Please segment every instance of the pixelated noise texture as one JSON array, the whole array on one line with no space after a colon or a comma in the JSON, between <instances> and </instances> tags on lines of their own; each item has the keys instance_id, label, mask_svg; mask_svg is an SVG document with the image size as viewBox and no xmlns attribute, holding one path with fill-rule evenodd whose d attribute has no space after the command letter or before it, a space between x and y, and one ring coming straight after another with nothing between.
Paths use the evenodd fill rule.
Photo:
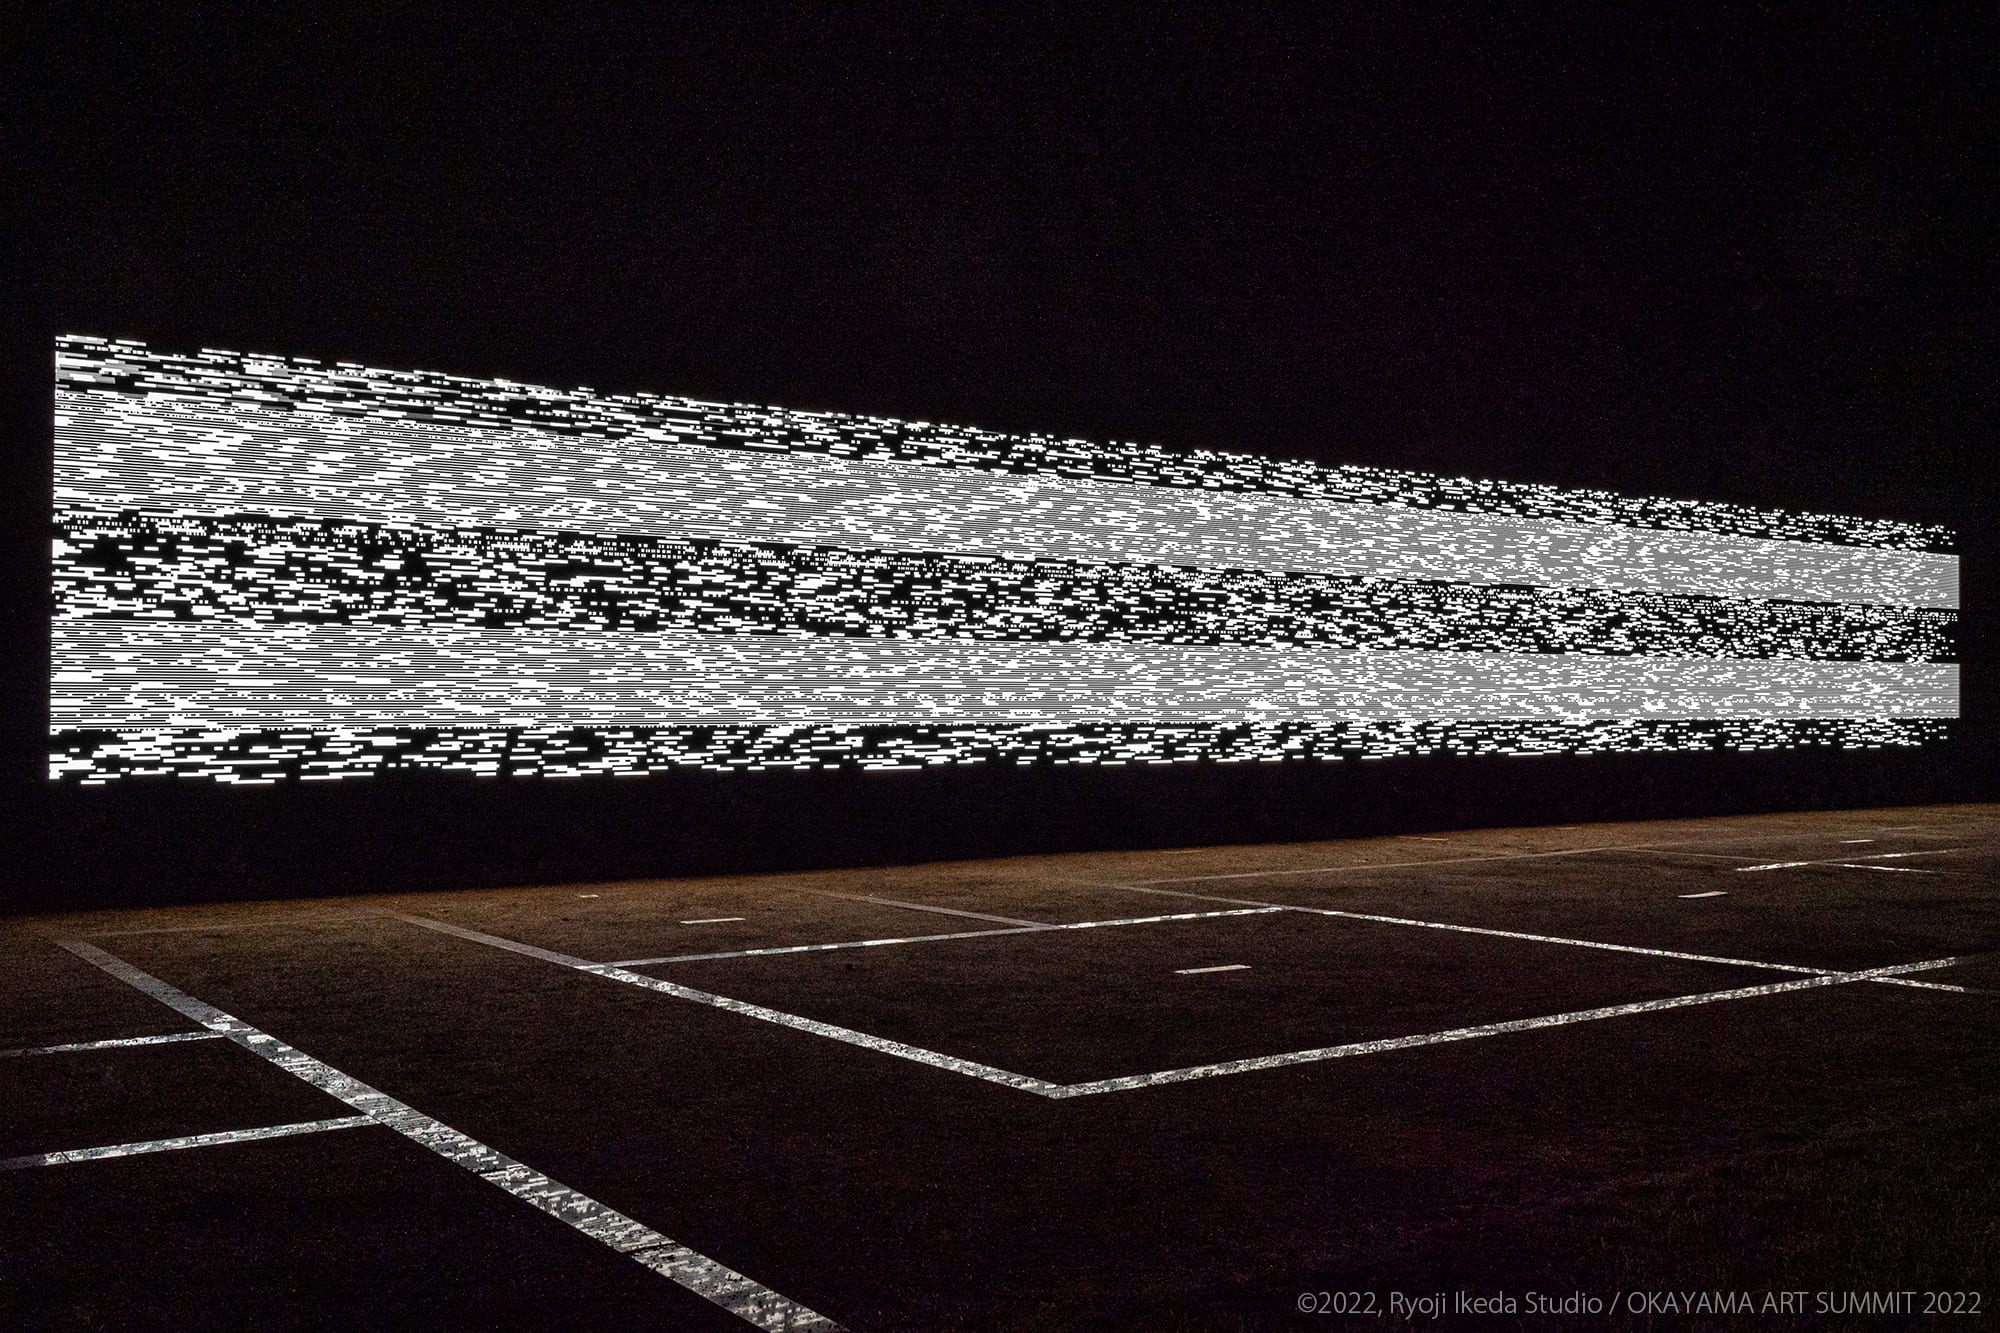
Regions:
<instances>
[{"instance_id":1,"label":"pixelated noise texture","mask_svg":"<svg viewBox=\"0 0 2000 1333\"><path fill-rule=\"evenodd\" d=\"M367 776L404 768L540 776L965 763L1155 763L1464 754L1909 745L1943 737L1958 714L1957 565L1946 530L1902 523L1520 485L650 396L612 395L212 350L177 356L128 342L67 335L57 341L51 778L85 784L168 774L246 783Z\"/></svg>"}]
</instances>

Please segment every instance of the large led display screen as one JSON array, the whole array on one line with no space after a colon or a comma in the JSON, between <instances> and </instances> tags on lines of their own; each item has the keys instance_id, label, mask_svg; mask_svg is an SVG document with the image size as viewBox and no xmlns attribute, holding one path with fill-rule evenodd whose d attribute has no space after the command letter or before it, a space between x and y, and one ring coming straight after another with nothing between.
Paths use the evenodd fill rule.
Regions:
<instances>
[{"instance_id":1,"label":"large led display screen","mask_svg":"<svg viewBox=\"0 0 2000 1333\"><path fill-rule=\"evenodd\" d=\"M222 351L174 354L130 342L71 335L57 340L50 776L71 783L174 774L231 783L366 777L400 769L543 776L843 766L898 768L971 762L1157 763L1403 755L1910 745L1943 737L1958 712L1957 565L1946 530L1903 523L1591 492L644 395L619 395Z\"/></svg>"}]
</instances>

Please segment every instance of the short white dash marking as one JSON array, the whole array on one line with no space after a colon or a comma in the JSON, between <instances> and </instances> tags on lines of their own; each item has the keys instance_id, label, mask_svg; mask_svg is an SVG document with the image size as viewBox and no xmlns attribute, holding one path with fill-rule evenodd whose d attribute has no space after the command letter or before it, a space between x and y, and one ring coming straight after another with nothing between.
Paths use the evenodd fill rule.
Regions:
<instances>
[{"instance_id":1,"label":"short white dash marking","mask_svg":"<svg viewBox=\"0 0 2000 1333\"><path fill-rule=\"evenodd\" d=\"M352 1116L132 1143L21 1156L0 1160L0 1171L63 1164L323 1132L377 1124L373 1117L365 1115Z\"/></svg>"},{"instance_id":2,"label":"short white dash marking","mask_svg":"<svg viewBox=\"0 0 2000 1333\"><path fill-rule=\"evenodd\" d=\"M736 916L708 918L685 920L679 922L684 925L709 924L744 921L746 917Z\"/></svg>"},{"instance_id":3,"label":"short white dash marking","mask_svg":"<svg viewBox=\"0 0 2000 1333\"><path fill-rule=\"evenodd\" d=\"M579 894L578 897L584 899L591 899L600 898L601 894L590 893L592 894Z\"/></svg>"},{"instance_id":4,"label":"short white dash marking","mask_svg":"<svg viewBox=\"0 0 2000 1333\"><path fill-rule=\"evenodd\" d=\"M1873 838L1859 838L1855 839L1849 839L1839 840L1844 844L1848 844L1871 843L1877 840Z\"/></svg>"},{"instance_id":5,"label":"short white dash marking","mask_svg":"<svg viewBox=\"0 0 2000 1333\"><path fill-rule=\"evenodd\" d=\"M1718 896L1727 896L1726 891L1718 891L1720 890L1697 893L1676 895L1683 899L1696 899L1713 897Z\"/></svg>"},{"instance_id":6,"label":"short white dash marking","mask_svg":"<svg viewBox=\"0 0 2000 1333\"><path fill-rule=\"evenodd\" d=\"M181 991L85 941L58 937L54 943L225 1037L457 1165L762 1329L839 1333L839 1324L577 1191L563 1185L362 1082ZM478 933L435 924L449 932L472 936ZM518 950L553 957L526 945Z\"/></svg>"},{"instance_id":7,"label":"short white dash marking","mask_svg":"<svg viewBox=\"0 0 2000 1333\"><path fill-rule=\"evenodd\" d=\"M1926 870L1921 868L1864 864L1831 862L1827 863L1838 868L1849 868L1908 873L1947 873L1938 871Z\"/></svg>"},{"instance_id":8,"label":"short white dash marking","mask_svg":"<svg viewBox=\"0 0 2000 1333\"><path fill-rule=\"evenodd\" d=\"M1192 975L1240 970L1249 970L1250 965L1240 964L1232 964L1183 969L1176 969L1176 975Z\"/></svg>"}]
</instances>

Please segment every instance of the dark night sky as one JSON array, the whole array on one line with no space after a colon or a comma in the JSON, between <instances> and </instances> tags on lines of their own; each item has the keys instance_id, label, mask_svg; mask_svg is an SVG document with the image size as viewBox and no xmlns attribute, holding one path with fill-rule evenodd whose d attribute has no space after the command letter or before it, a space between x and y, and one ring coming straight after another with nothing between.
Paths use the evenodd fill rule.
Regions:
<instances>
[{"instance_id":1,"label":"dark night sky","mask_svg":"<svg viewBox=\"0 0 2000 1333\"><path fill-rule=\"evenodd\" d=\"M1054 7L1055 18L996 20L971 5L779 7L733 5L570 10L488 22L455 5L426 20L329 19L300 7L20 10L13 70L35 271L60 327L191 349L202 344L613 390L640 390L1963 524L1989 495L1995 339L1990 175L1997 155L1993 6L1694 6L1698 18L1582 11L1557 24L1500 6Z\"/></svg>"}]
</instances>

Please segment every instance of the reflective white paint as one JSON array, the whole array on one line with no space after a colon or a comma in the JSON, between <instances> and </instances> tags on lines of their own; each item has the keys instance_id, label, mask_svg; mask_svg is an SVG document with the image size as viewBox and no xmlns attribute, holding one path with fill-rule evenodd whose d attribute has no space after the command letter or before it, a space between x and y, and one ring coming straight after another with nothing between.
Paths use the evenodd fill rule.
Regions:
<instances>
[{"instance_id":1,"label":"reflective white paint","mask_svg":"<svg viewBox=\"0 0 2000 1333\"><path fill-rule=\"evenodd\" d=\"M154 998L403 1135L762 1329L838 1333L839 1325L735 1271L526 1166L148 974L81 939L59 938L55 943Z\"/></svg>"},{"instance_id":2,"label":"reflective white paint","mask_svg":"<svg viewBox=\"0 0 2000 1333\"><path fill-rule=\"evenodd\" d=\"M0 1051L0 1058L57 1053L89 1051L217 1039L224 1034L204 1031L111 1039Z\"/></svg>"},{"instance_id":3,"label":"reflective white paint","mask_svg":"<svg viewBox=\"0 0 2000 1333\"><path fill-rule=\"evenodd\" d=\"M66 1164L315 1133L377 1124L369 1115L352 1116L123 1144L21 1156L0 1160L0 1171Z\"/></svg>"}]
</instances>

